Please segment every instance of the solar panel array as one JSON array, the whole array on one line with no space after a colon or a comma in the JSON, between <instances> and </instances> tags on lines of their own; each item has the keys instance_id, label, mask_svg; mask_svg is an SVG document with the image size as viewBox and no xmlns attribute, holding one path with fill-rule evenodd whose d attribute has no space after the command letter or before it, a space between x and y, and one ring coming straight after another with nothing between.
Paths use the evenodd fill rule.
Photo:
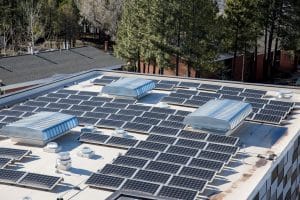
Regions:
<instances>
[{"instance_id":1,"label":"solar panel array","mask_svg":"<svg viewBox=\"0 0 300 200\"><path fill-rule=\"evenodd\" d=\"M253 108L253 114L246 119L249 120L263 123L276 124L280 124L287 116L291 112L295 105L295 103L291 102L279 101L275 100L271 100L263 98L266 93L265 91L232 87L224 86L217 87L212 85L202 84L197 90L191 89L177 89L169 94L160 101L173 105L177 105L181 106L197 108L203 105L207 102L214 99L228 99L247 102L251 104ZM209 91L200 91L204 89Z\"/></svg>"},{"instance_id":2,"label":"solar panel array","mask_svg":"<svg viewBox=\"0 0 300 200\"><path fill-rule=\"evenodd\" d=\"M33 173L28 172L20 171L5 169L0 169L0 183L13 185L26 187L51 191L62 179L61 177L52 176Z\"/></svg>"},{"instance_id":3,"label":"solar panel array","mask_svg":"<svg viewBox=\"0 0 300 200\"><path fill-rule=\"evenodd\" d=\"M138 141L128 149L126 153L117 157L112 163L107 165L96 173L92 174L86 183L90 186L102 189L119 190L127 190L161 197L165 197L179 199L195 199L198 193L203 191L208 183L212 182L216 176L238 151L238 138L184 130L158 126L148 137L145 141ZM109 137L105 138L106 143ZM175 193L170 191L177 191Z\"/></svg>"}]
</instances>

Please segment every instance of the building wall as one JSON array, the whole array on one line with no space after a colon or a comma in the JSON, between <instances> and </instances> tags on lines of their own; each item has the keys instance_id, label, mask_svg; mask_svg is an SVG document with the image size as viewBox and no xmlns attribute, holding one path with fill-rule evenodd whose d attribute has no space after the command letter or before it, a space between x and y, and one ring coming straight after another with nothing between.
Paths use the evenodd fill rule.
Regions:
<instances>
[{"instance_id":1,"label":"building wall","mask_svg":"<svg viewBox=\"0 0 300 200\"><path fill-rule=\"evenodd\" d=\"M298 132L298 137L293 141L292 141L289 149L285 152L283 156L281 156L276 160L276 164L265 177L263 184L257 187L251 196L250 200L297 200L300 198L299 194L300 174L300 146L299 148L300 141L300 137Z\"/></svg>"}]
</instances>

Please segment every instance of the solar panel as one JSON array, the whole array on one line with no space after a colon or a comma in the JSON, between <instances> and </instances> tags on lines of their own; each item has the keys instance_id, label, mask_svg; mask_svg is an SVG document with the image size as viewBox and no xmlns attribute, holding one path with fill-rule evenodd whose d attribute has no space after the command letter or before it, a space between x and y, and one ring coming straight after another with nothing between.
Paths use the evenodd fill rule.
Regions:
<instances>
[{"instance_id":1,"label":"solar panel","mask_svg":"<svg viewBox=\"0 0 300 200\"><path fill-rule=\"evenodd\" d=\"M155 126L151 129L151 131L149 132L163 135L167 135L176 136L178 134L179 130L179 129L167 127Z\"/></svg>"},{"instance_id":2,"label":"solar panel","mask_svg":"<svg viewBox=\"0 0 300 200\"><path fill-rule=\"evenodd\" d=\"M94 125L100 120L96 118L84 117L77 117L78 120L80 125Z\"/></svg>"},{"instance_id":3,"label":"solar panel","mask_svg":"<svg viewBox=\"0 0 300 200\"><path fill-rule=\"evenodd\" d=\"M111 114L108 119L115 120L126 121L130 121L135 117L133 116L123 115L117 114Z\"/></svg>"},{"instance_id":4,"label":"solar panel","mask_svg":"<svg viewBox=\"0 0 300 200\"><path fill-rule=\"evenodd\" d=\"M262 109L258 112L261 114L270 115L279 116L283 118L285 118L287 114L287 113L283 111L273 110L266 109Z\"/></svg>"},{"instance_id":5,"label":"solar panel","mask_svg":"<svg viewBox=\"0 0 300 200\"><path fill-rule=\"evenodd\" d=\"M144 149L157 151L161 151L161 152L165 150L168 146L169 145L158 143L146 141L140 141L136 147L139 148Z\"/></svg>"},{"instance_id":6,"label":"solar panel","mask_svg":"<svg viewBox=\"0 0 300 200\"><path fill-rule=\"evenodd\" d=\"M222 88L222 86L218 85L205 84L201 84L199 87L199 89L212 91L216 91Z\"/></svg>"},{"instance_id":7,"label":"solar panel","mask_svg":"<svg viewBox=\"0 0 300 200\"><path fill-rule=\"evenodd\" d=\"M108 113L94 112L87 112L83 115L86 117L90 117L94 118L103 119L107 118L109 115Z\"/></svg>"},{"instance_id":8,"label":"solar panel","mask_svg":"<svg viewBox=\"0 0 300 200\"><path fill-rule=\"evenodd\" d=\"M250 103L252 107L257 108L259 108L260 109L265 107L265 104L261 103L257 103L251 102L253 103Z\"/></svg>"},{"instance_id":9,"label":"solar panel","mask_svg":"<svg viewBox=\"0 0 300 200\"><path fill-rule=\"evenodd\" d=\"M245 89L244 93L245 91L245 93L256 94L264 95L268 92L266 91L252 89Z\"/></svg>"},{"instance_id":10,"label":"solar panel","mask_svg":"<svg viewBox=\"0 0 300 200\"><path fill-rule=\"evenodd\" d=\"M177 110L166 108L153 107L150 111L151 112L161 113L166 114L174 114L176 111Z\"/></svg>"},{"instance_id":11,"label":"solar panel","mask_svg":"<svg viewBox=\"0 0 300 200\"><path fill-rule=\"evenodd\" d=\"M177 146L189 147L191 148L200 149L204 149L204 147L205 147L207 143L202 141L198 141L187 139L178 139L176 143Z\"/></svg>"},{"instance_id":12,"label":"solar panel","mask_svg":"<svg viewBox=\"0 0 300 200\"><path fill-rule=\"evenodd\" d=\"M167 118L168 121L183 122L185 117L184 116L174 115L169 115L168 120Z\"/></svg>"},{"instance_id":13,"label":"solar panel","mask_svg":"<svg viewBox=\"0 0 300 200\"><path fill-rule=\"evenodd\" d=\"M181 188L190 189L202 192L207 183L207 181L192 178L177 176L173 176L168 185L173 186L179 187Z\"/></svg>"},{"instance_id":14,"label":"solar panel","mask_svg":"<svg viewBox=\"0 0 300 200\"><path fill-rule=\"evenodd\" d=\"M163 186L159 192L158 195L159 197L176 199L181 200L193 200L195 199L197 195L197 191L188 190L175 187Z\"/></svg>"},{"instance_id":15,"label":"solar panel","mask_svg":"<svg viewBox=\"0 0 300 200\"><path fill-rule=\"evenodd\" d=\"M99 107L94 110L92 111L95 112L106 113L113 114L117 113L119 110L120 109L112 108L107 108Z\"/></svg>"},{"instance_id":16,"label":"solar panel","mask_svg":"<svg viewBox=\"0 0 300 200\"><path fill-rule=\"evenodd\" d=\"M83 111L69 110L62 110L59 112L66 114L73 115L78 117L83 115L85 113Z\"/></svg>"},{"instance_id":17,"label":"solar panel","mask_svg":"<svg viewBox=\"0 0 300 200\"><path fill-rule=\"evenodd\" d=\"M27 187L31 187L40 189L51 190L60 182L62 178L54 176L45 175L33 173L27 173L18 183L18 185L22 185Z\"/></svg>"},{"instance_id":18,"label":"solar panel","mask_svg":"<svg viewBox=\"0 0 300 200\"><path fill-rule=\"evenodd\" d=\"M176 174L179 170L181 166L179 165L169 163L154 161L150 161L148 165L146 166L146 170L147 169L160 172L168 173L172 174Z\"/></svg>"},{"instance_id":19,"label":"solar panel","mask_svg":"<svg viewBox=\"0 0 300 200\"><path fill-rule=\"evenodd\" d=\"M179 134L178 135L179 137L193 140L204 140L206 139L208 134L207 133L203 133L192 131L185 130L181 130Z\"/></svg>"},{"instance_id":20,"label":"solar panel","mask_svg":"<svg viewBox=\"0 0 300 200\"><path fill-rule=\"evenodd\" d=\"M22 118L14 117L5 117L2 121L3 123L7 123L7 124L15 122L21 119Z\"/></svg>"},{"instance_id":21,"label":"solar panel","mask_svg":"<svg viewBox=\"0 0 300 200\"><path fill-rule=\"evenodd\" d=\"M33 112L36 108L37 110L37 107L29 106L17 105L19 106L14 106L11 110L21 111L26 112Z\"/></svg>"},{"instance_id":22,"label":"solar panel","mask_svg":"<svg viewBox=\"0 0 300 200\"><path fill-rule=\"evenodd\" d=\"M5 158L1 158L0 156L0 169L3 168L4 168L13 161L11 160L13 159Z\"/></svg>"},{"instance_id":23,"label":"solar panel","mask_svg":"<svg viewBox=\"0 0 300 200\"><path fill-rule=\"evenodd\" d=\"M131 110L127 109L125 110L121 110L117 113L119 114L131 116L136 116L136 117L140 116L145 112L138 110Z\"/></svg>"},{"instance_id":24,"label":"solar panel","mask_svg":"<svg viewBox=\"0 0 300 200\"><path fill-rule=\"evenodd\" d=\"M269 100L265 99L250 97L249 97L244 100L247 102L252 103L267 104L268 104Z\"/></svg>"},{"instance_id":25,"label":"solar panel","mask_svg":"<svg viewBox=\"0 0 300 200\"><path fill-rule=\"evenodd\" d=\"M113 80L109 79L96 79L92 81L93 84L98 85L105 85L109 84L113 82Z\"/></svg>"},{"instance_id":26,"label":"solar panel","mask_svg":"<svg viewBox=\"0 0 300 200\"><path fill-rule=\"evenodd\" d=\"M238 96L228 95L223 94L221 97L223 99L227 99L239 101L244 101L245 97Z\"/></svg>"},{"instance_id":27,"label":"solar panel","mask_svg":"<svg viewBox=\"0 0 300 200\"><path fill-rule=\"evenodd\" d=\"M189 148L185 147L177 146L170 146L167 150L167 151L165 152L170 153L181 155L190 156L194 156L198 153L198 149Z\"/></svg>"},{"instance_id":28,"label":"solar panel","mask_svg":"<svg viewBox=\"0 0 300 200\"><path fill-rule=\"evenodd\" d=\"M201 158L211 160L218 161L226 163L228 163L231 158L231 155L229 154L220 153L216 152L201 150L200 155L199 153L198 158Z\"/></svg>"},{"instance_id":29,"label":"solar panel","mask_svg":"<svg viewBox=\"0 0 300 200\"><path fill-rule=\"evenodd\" d=\"M295 106L295 103L293 102L277 101L275 100L270 100L269 104L274 105L283 106L287 107L291 107L291 108Z\"/></svg>"},{"instance_id":30,"label":"solar panel","mask_svg":"<svg viewBox=\"0 0 300 200\"><path fill-rule=\"evenodd\" d=\"M170 91L168 90L173 90L174 86L175 85L169 84L162 84L158 83L158 85L157 83L155 89L158 90L165 90Z\"/></svg>"},{"instance_id":31,"label":"solar panel","mask_svg":"<svg viewBox=\"0 0 300 200\"><path fill-rule=\"evenodd\" d=\"M55 103L51 103L47 105L47 108L62 109L66 109L66 110L70 108L72 106L69 104Z\"/></svg>"},{"instance_id":32,"label":"solar panel","mask_svg":"<svg viewBox=\"0 0 300 200\"><path fill-rule=\"evenodd\" d=\"M104 144L110 136L101 134L93 133L84 133L80 135L80 139L79 140L80 142L84 142L96 144Z\"/></svg>"},{"instance_id":33,"label":"solar panel","mask_svg":"<svg viewBox=\"0 0 300 200\"><path fill-rule=\"evenodd\" d=\"M24 114L24 112L11 110L1 110L0 113L1 116L8 116L15 117L19 117Z\"/></svg>"},{"instance_id":34,"label":"solar panel","mask_svg":"<svg viewBox=\"0 0 300 200\"><path fill-rule=\"evenodd\" d=\"M100 93L97 92L87 91L81 91L77 94L79 95L92 96L96 96Z\"/></svg>"},{"instance_id":35,"label":"solar panel","mask_svg":"<svg viewBox=\"0 0 300 200\"><path fill-rule=\"evenodd\" d=\"M81 103L81 100L69 99L61 99L57 102L59 103L68 104L77 105Z\"/></svg>"},{"instance_id":36,"label":"solar panel","mask_svg":"<svg viewBox=\"0 0 300 200\"><path fill-rule=\"evenodd\" d=\"M160 126L167 127L171 127L180 129L184 129L184 128L186 125L180 122L170 121L163 121L158 125Z\"/></svg>"},{"instance_id":37,"label":"solar panel","mask_svg":"<svg viewBox=\"0 0 300 200\"><path fill-rule=\"evenodd\" d=\"M120 156L116 158L113 162L113 164L118 165L133 167L138 168L142 168L146 165L147 161L147 160L139 158L135 158L126 156Z\"/></svg>"},{"instance_id":38,"label":"solar panel","mask_svg":"<svg viewBox=\"0 0 300 200\"><path fill-rule=\"evenodd\" d=\"M35 99L35 101L50 102L56 102L60 99L58 98L56 98L44 97L39 97Z\"/></svg>"},{"instance_id":39,"label":"solar panel","mask_svg":"<svg viewBox=\"0 0 300 200\"><path fill-rule=\"evenodd\" d=\"M122 187L123 190L127 190L136 191L144 193L153 194L157 191L160 185L158 184L150 183L141 181L133 180L127 180Z\"/></svg>"},{"instance_id":40,"label":"solar panel","mask_svg":"<svg viewBox=\"0 0 300 200\"><path fill-rule=\"evenodd\" d=\"M83 111L87 111L87 112L91 111L95 109L95 107L90 106L78 105L74 105L69 109L72 110Z\"/></svg>"},{"instance_id":41,"label":"solar panel","mask_svg":"<svg viewBox=\"0 0 300 200\"><path fill-rule=\"evenodd\" d=\"M121 186L125 179L126 178L117 177L108 175L100 174L93 173L88 179L85 184L89 185L89 186L101 188L108 189L116 190L117 189Z\"/></svg>"},{"instance_id":42,"label":"solar panel","mask_svg":"<svg viewBox=\"0 0 300 200\"><path fill-rule=\"evenodd\" d=\"M57 93L50 93L46 95L46 97L61 98L66 98L70 95L69 94Z\"/></svg>"},{"instance_id":43,"label":"solar panel","mask_svg":"<svg viewBox=\"0 0 300 200\"><path fill-rule=\"evenodd\" d=\"M282 117L281 116L277 116L264 114L255 114L253 118L251 119L254 121L266 123L276 124L280 124L282 120Z\"/></svg>"},{"instance_id":44,"label":"solar panel","mask_svg":"<svg viewBox=\"0 0 300 200\"><path fill-rule=\"evenodd\" d=\"M162 120L167 118L168 116L168 114L160 113L148 112L144 112L144 115L143 113L142 117L151 118L158 119L162 119Z\"/></svg>"},{"instance_id":45,"label":"solar panel","mask_svg":"<svg viewBox=\"0 0 300 200\"><path fill-rule=\"evenodd\" d=\"M164 80L160 80L159 83L160 84L166 84L175 85L175 86L179 84L181 82L177 81Z\"/></svg>"},{"instance_id":46,"label":"solar panel","mask_svg":"<svg viewBox=\"0 0 300 200\"><path fill-rule=\"evenodd\" d=\"M139 123L128 122L122 127L125 129L131 131L137 132L148 133L152 126L152 125L145 124Z\"/></svg>"},{"instance_id":47,"label":"solar panel","mask_svg":"<svg viewBox=\"0 0 300 200\"><path fill-rule=\"evenodd\" d=\"M231 146L218 144L209 143L206 148L206 150L219 152L224 153L226 153L234 155L237 153L238 149L239 148L235 146Z\"/></svg>"},{"instance_id":48,"label":"solar panel","mask_svg":"<svg viewBox=\"0 0 300 200\"><path fill-rule=\"evenodd\" d=\"M191 100L187 100L183 103L185 106L197 108L205 104L206 102L205 101Z\"/></svg>"},{"instance_id":49,"label":"solar panel","mask_svg":"<svg viewBox=\"0 0 300 200\"><path fill-rule=\"evenodd\" d=\"M216 99L213 97L199 96L192 96L192 100L204 101L207 102L213 99Z\"/></svg>"},{"instance_id":50,"label":"solar panel","mask_svg":"<svg viewBox=\"0 0 300 200\"><path fill-rule=\"evenodd\" d=\"M224 164L223 162L216 161L204 159L197 158L193 158L189 164L188 165L188 166L196 168L202 168L207 169L218 172L223 168Z\"/></svg>"},{"instance_id":51,"label":"solar panel","mask_svg":"<svg viewBox=\"0 0 300 200\"><path fill-rule=\"evenodd\" d=\"M235 96L239 94L239 92L238 91L234 91L222 90L218 90L217 93L229 95Z\"/></svg>"},{"instance_id":52,"label":"solar panel","mask_svg":"<svg viewBox=\"0 0 300 200\"><path fill-rule=\"evenodd\" d=\"M106 143L107 144L120 147L124 147L128 148L133 146L139 141L134 139L128 138L116 137L112 136Z\"/></svg>"},{"instance_id":53,"label":"solar panel","mask_svg":"<svg viewBox=\"0 0 300 200\"><path fill-rule=\"evenodd\" d=\"M186 99L174 97L168 96L167 96L163 98L162 97L161 102L165 102L171 104L179 105L183 103L185 100Z\"/></svg>"},{"instance_id":54,"label":"solar panel","mask_svg":"<svg viewBox=\"0 0 300 200\"><path fill-rule=\"evenodd\" d=\"M29 150L25 150L9 148L0 147L0 157L3 158L7 158L17 160L19 161L20 160L25 156L29 154L30 152Z\"/></svg>"},{"instance_id":55,"label":"solar panel","mask_svg":"<svg viewBox=\"0 0 300 200\"><path fill-rule=\"evenodd\" d=\"M63 90L59 90L55 93L68 94L76 94L80 91L74 90L73 90L61 89Z\"/></svg>"},{"instance_id":56,"label":"solar panel","mask_svg":"<svg viewBox=\"0 0 300 200\"><path fill-rule=\"evenodd\" d=\"M93 97L89 100L91 101L100 102L109 102L113 100L113 98L107 97Z\"/></svg>"},{"instance_id":57,"label":"solar panel","mask_svg":"<svg viewBox=\"0 0 300 200\"><path fill-rule=\"evenodd\" d=\"M130 105L126 108L128 109L138 111L148 111L152 108L150 106L136 105Z\"/></svg>"},{"instance_id":58,"label":"solar panel","mask_svg":"<svg viewBox=\"0 0 300 200\"><path fill-rule=\"evenodd\" d=\"M186 116L191 113L190 111L176 110L178 111L174 114L182 116Z\"/></svg>"},{"instance_id":59,"label":"solar panel","mask_svg":"<svg viewBox=\"0 0 300 200\"><path fill-rule=\"evenodd\" d=\"M192 97L194 95L190 94L186 94L178 93L172 92L174 93L170 93L169 96L170 97L172 97L184 99L188 99Z\"/></svg>"},{"instance_id":60,"label":"solar panel","mask_svg":"<svg viewBox=\"0 0 300 200\"><path fill-rule=\"evenodd\" d=\"M178 164L185 165L187 164L190 158L190 157L179 155L165 153L161 153L156 160L159 161L167 162L172 163Z\"/></svg>"},{"instance_id":61,"label":"solar panel","mask_svg":"<svg viewBox=\"0 0 300 200\"><path fill-rule=\"evenodd\" d=\"M178 86L178 87L193 88L198 88L200 85L200 83L190 82L180 82Z\"/></svg>"},{"instance_id":62,"label":"solar panel","mask_svg":"<svg viewBox=\"0 0 300 200\"><path fill-rule=\"evenodd\" d=\"M211 181L214 177L216 173L215 171L208 170L204 169L189 167L183 167L180 172L179 175L185 176L193 178L198 178L204 180Z\"/></svg>"},{"instance_id":63,"label":"solar panel","mask_svg":"<svg viewBox=\"0 0 300 200\"><path fill-rule=\"evenodd\" d=\"M223 86L222 90L230 91L243 92L244 90L244 88L231 87L227 86Z\"/></svg>"},{"instance_id":64,"label":"solar panel","mask_svg":"<svg viewBox=\"0 0 300 200\"><path fill-rule=\"evenodd\" d=\"M134 179L136 179L149 182L160 183L166 183L170 177L170 175L168 174L161 173L152 171L144 170L139 170L134 177Z\"/></svg>"},{"instance_id":65,"label":"solar panel","mask_svg":"<svg viewBox=\"0 0 300 200\"><path fill-rule=\"evenodd\" d=\"M137 117L132 121L136 123L146 124L153 125L158 125L156 124L160 123L161 120L152 118Z\"/></svg>"},{"instance_id":66,"label":"solar panel","mask_svg":"<svg viewBox=\"0 0 300 200\"><path fill-rule=\"evenodd\" d=\"M105 119L101 119L97 124L97 126L101 127L110 128L121 128L125 123L125 121L111 120Z\"/></svg>"},{"instance_id":67,"label":"solar panel","mask_svg":"<svg viewBox=\"0 0 300 200\"><path fill-rule=\"evenodd\" d=\"M160 143L167 144L175 144L173 143L177 140L176 139L175 137L170 137L166 136L158 135L151 134L151 136L150 134L146 140L147 141Z\"/></svg>"},{"instance_id":68,"label":"solar panel","mask_svg":"<svg viewBox=\"0 0 300 200\"><path fill-rule=\"evenodd\" d=\"M158 152L154 151L147 150L143 149L134 148L130 148L126 153L125 155L128 156L140 158L150 159L154 159L157 156Z\"/></svg>"},{"instance_id":69,"label":"solar panel","mask_svg":"<svg viewBox=\"0 0 300 200\"><path fill-rule=\"evenodd\" d=\"M71 95L67 98L69 99L84 100L88 100L92 97L91 96L79 95Z\"/></svg>"},{"instance_id":70,"label":"solar panel","mask_svg":"<svg viewBox=\"0 0 300 200\"><path fill-rule=\"evenodd\" d=\"M239 138L227 136L218 135L214 134L210 134L207 139L207 141L215 143L218 143L232 145L236 145L238 143L239 139Z\"/></svg>"},{"instance_id":71,"label":"solar panel","mask_svg":"<svg viewBox=\"0 0 300 200\"><path fill-rule=\"evenodd\" d=\"M26 172L13 170L4 169L0 169L0 182L4 183L15 184L16 184L18 180L24 176Z\"/></svg>"},{"instance_id":72,"label":"solar panel","mask_svg":"<svg viewBox=\"0 0 300 200\"><path fill-rule=\"evenodd\" d=\"M137 101L134 99L127 99L117 98L112 101L114 103L129 104L133 104Z\"/></svg>"},{"instance_id":73,"label":"solar panel","mask_svg":"<svg viewBox=\"0 0 300 200\"><path fill-rule=\"evenodd\" d=\"M61 109L47 108L37 108L39 109L35 110L35 113L42 112L59 112L60 110Z\"/></svg>"},{"instance_id":74,"label":"solar panel","mask_svg":"<svg viewBox=\"0 0 300 200\"><path fill-rule=\"evenodd\" d=\"M29 100L31 101L28 101L22 104L24 105L36 107L43 107L47 105L49 103L47 102L35 101Z\"/></svg>"},{"instance_id":75,"label":"solar panel","mask_svg":"<svg viewBox=\"0 0 300 200\"><path fill-rule=\"evenodd\" d=\"M197 95L198 93L198 91L196 90L190 90L178 89L177 88L176 93L180 94L193 95Z\"/></svg>"},{"instance_id":76,"label":"solar panel","mask_svg":"<svg viewBox=\"0 0 300 200\"><path fill-rule=\"evenodd\" d=\"M239 96L249 98L247 97L258 98L256 99L261 98L264 97L262 96L264 95L251 93L243 92L239 94Z\"/></svg>"},{"instance_id":77,"label":"solar panel","mask_svg":"<svg viewBox=\"0 0 300 200\"><path fill-rule=\"evenodd\" d=\"M117 103L110 103L109 102L105 103L102 107L107 108L116 108L123 109L127 107L128 105L129 104Z\"/></svg>"},{"instance_id":78,"label":"solar panel","mask_svg":"<svg viewBox=\"0 0 300 200\"><path fill-rule=\"evenodd\" d=\"M290 112L291 108L286 106L273 105L269 105L269 103L267 106L266 104L264 108L266 109L273 110L277 110L285 112Z\"/></svg>"},{"instance_id":79,"label":"solar panel","mask_svg":"<svg viewBox=\"0 0 300 200\"><path fill-rule=\"evenodd\" d=\"M110 164L106 164L102 170L100 172L101 174L117 176L121 177L128 178L132 177L133 175L136 171L136 169L134 168L127 167L123 166L119 166Z\"/></svg>"},{"instance_id":80,"label":"solar panel","mask_svg":"<svg viewBox=\"0 0 300 200\"><path fill-rule=\"evenodd\" d=\"M103 102L91 101L83 101L79 104L85 106L86 106L101 107L104 103Z\"/></svg>"},{"instance_id":81,"label":"solar panel","mask_svg":"<svg viewBox=\"0 0 300 200\"><path fill-rule=\"evenodd\" d=\"M215 98L220 98L221 96L221 94L209 92L199 92L197 96L201 96Z\"/></svg>"}]
</instances>

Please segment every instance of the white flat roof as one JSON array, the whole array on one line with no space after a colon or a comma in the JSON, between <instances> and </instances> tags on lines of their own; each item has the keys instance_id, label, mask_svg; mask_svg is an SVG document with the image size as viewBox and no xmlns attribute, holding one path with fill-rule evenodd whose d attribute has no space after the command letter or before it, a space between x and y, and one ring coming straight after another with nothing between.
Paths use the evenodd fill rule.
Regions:
<instances>
[{"instance_id":1,"label":"white flat roof","mask_svg":"<svg viewBox=\"0 0 300 200\"><path fill-rule=\"evenodd\" d=\"M111 191L90 188L84 184L90 175L103 167L109 163L120 154L124 154L126 150L116 148L97 145L81 143L77 141L79 128L75 128L73 132L55 141L62 147L62 151L69 151L72 159L72 167L70 171L63 171L57 172L55 166L57 154L44 152L41 147L24 146L21 144L14 144L8 139L4 139L0 140L0 147L27 149L32 151L31 156L6 168L16 170L32 172L63 177L64 181L51 192L0 184L1 195L3 199L15 200L19 200L26 196L32 197L32 200L45 199L55 199L60 196L66 199L100 199L105 199L111 195ZM257 157L258 154L267 155L273 153L280 156L296 135L298 134L300 121L300 111L294 111L293 116L288 118L289 123L284 126L288 129L285 133L276 143L271 146L266 147L259 145L260 141L252 138L250 143L239 150L239 154L247 154L247 157L238 160L238 164L231 163L227 169L217 176L217 179L208 186L217 189L221 192L212 196L207 189L203 194L208 194L210 198L219 200L246 199L260 182L273 165L273 161L268 161L261 163L261 159ZM215 82L206 80L200 82L205 83L255 89L268 90L267 95L275 95L278 89L275 87L252 85L244 85L239 83L229 82ZM72 90L89 91L99 92L102 87L93 84L88 80L64 89ZM89 147L96 152L96 156L92 159L88 159L77 156L77 152L83 147ZM135 76L153 79L165 80L165 77L128 74L113 72L104 72L105 75L110 75L128 77ZM295 102L300 102L300 91L294 90L294 95L291 100ZM179 106L170 106L171 108L190 111L194 111L196 109ZM135 133L129 133L140 140L145 140L147 136ZM113 130L101 129L106 134L111 134ZM157 91L157 93L168 94L171 92L165 91ZM226 181L218 179L219 176L225 177ZM182 80L179 78L167 78L170 80ZM265 127L256 126L252 130L263 128ZM240 136L247 140L248 135ZM76 190L75 186L81 187L81 190ZM197 81L187 79L183 81Z\"/></svg>"}]
</instances>

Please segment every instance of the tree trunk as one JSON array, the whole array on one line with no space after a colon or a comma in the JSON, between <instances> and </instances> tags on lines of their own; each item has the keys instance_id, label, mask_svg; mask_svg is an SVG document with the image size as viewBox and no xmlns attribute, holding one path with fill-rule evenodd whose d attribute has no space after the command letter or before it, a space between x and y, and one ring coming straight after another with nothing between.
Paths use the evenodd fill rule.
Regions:
<instances>
[{"instance_id":1,"label":"tree trunk","mask_svg":"<svg viewBox=\"0 0 300 200\"><path fill-rule=\"evenodd\" d=\"M138 59L137 68L137 72L140 73L141 71L141 62L140 53L138 50Z\"/></svg>"},{"instance_id":2,"label":"tree trunk","mask_svg":"<svg viewBox=\"0 0 300 200\"><path fill-rule=\"evenodd\" d=\"M189 61L187 64L187 77L191 77L191 66Z\"/></svg>"},{"instance_id":3,"label":"tree trunk","mask_svg":"<svg viewBox=\"0 0 300 200\"><path fill-rule=\"evenodd\" d=\"M275 46L273 58L272 67L273 70L277 67L276 65L277 61L278 45L279 41L278 36L275 41ZM273 71L271 71L271 73L275 72Z\"/></svg>"},{"instance_id":4,"label":"tree trunk","mask_svg":"<svg viewBox=\"0 0 300 200\"><path fill-rule=\"evenodd\" d=\"M147 71L148 75L150 72L150 65L151 65L149 60L148 65L148 73Z\"/></svg>"},{"instance_id":5,"label":"tree trunk","mask_svg":"<svg viewBox=\"0 0 300 200\"><path fill-rule=\"evenodd\" d=\"M146 73L146 64L144 60L143 65L143 73Z\"/></svg>"},{"instance_id":6,"label":"tree trunk","mask_svg":"<svg viewBox=\"0 0 300 200\"><path fill-rule=\"evenodd\" d=\"M232 79L236 78L234 77L236 66L237 55L238 47L238 30L237 28L235 35L235 40L234 51L234 55L232 67Z\"/></svg>"},{"instance_id":7,"label":"tree trunk","mask_svg":"<svg viewBox=\"0 0 300 200\"><path fill-rule=\"evenodd\" d=\"M254 66L253 73L251 73L252 75L252 81L255 82L257 78L256 77L257 70L258 60L258 43L256 39L255 45L254 58Z\"/></svg>"},{"instance_id":8,"label":"tree trunk","mask_svg":"<svg viewBox=\"0 0 300 200\"><path fill-rule=\"evenodd\" d=\"M153 74L156 74L156 63L154 63L153 66Z\"/></svg>"}]
</instances>

